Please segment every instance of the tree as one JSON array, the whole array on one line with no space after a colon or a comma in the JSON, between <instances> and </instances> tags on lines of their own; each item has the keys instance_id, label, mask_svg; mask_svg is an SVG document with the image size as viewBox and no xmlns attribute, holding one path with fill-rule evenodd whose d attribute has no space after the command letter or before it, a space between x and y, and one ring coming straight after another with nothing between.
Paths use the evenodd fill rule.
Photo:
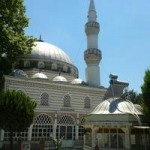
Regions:
<instances>
[{"instance_id":1,"label":"tree","mask_svg":"<svg viewBox=\"0 0 150 150\"><path fill-rule=\"evenodd\" d=\"M1 91L0 94L0 128L10 132L10 145L12 150L13 142L12 138L13 132L22 132L26 130L30 125L33 121L34 115L34 110L36 106L36 104L35 102L31 100L31 98L24 93L19 91L12 90L8 90L4 91Z\"/></svg>"},{"instance_id":2,"label":"tree","mask_svg":"<svg viewBox=\"0 0 150 150\"><path fill-rule=\"evenodd\" d=\"M147 69L145 72L144 81L143 85L141 86L142 96L142 105L141 105L143 109L143 112L148 119L149 121L150 117L150 70Z\"/></svg>"},{"instance_id":3,"label":"tree","mask_svg":"<svg viewBox=\"0 0 150 150\"><path fill-rule=\"evenodd\" d=\"M25 0L0 0L0 65L0 79L4 74L8 74L11 70L12 68L12 64L14 64L18 56L23 55L21 54L30 53L31 51L31 47L33 46L33 42L36 40L33 37L25 35L24 29L28 26L29 20L26 16L25 13L26 10L24 4L23 6L23 1Z\"/></svg>"},{"instance_id":4,"label":"tree","mask_svg":"<svg viewBox=\"0 0 150 150\"><path fill-rule=\"evenodd\" d=\"M131 101L132 103L136 104L140 104L141 102L141 94L139 94L132 89L133 90L127 90L127 88L123 94L122 94L121 98L125 99L126 101L126 99Z\"/></svg>"}]
</instances>

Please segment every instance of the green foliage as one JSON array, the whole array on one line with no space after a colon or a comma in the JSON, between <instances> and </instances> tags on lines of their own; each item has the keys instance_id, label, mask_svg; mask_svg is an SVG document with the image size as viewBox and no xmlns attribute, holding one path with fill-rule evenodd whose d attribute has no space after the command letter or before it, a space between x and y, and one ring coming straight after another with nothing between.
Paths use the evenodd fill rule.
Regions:
<instances>
[{"instance_id":1,"label":"green foliage","mask_svg":"<svg viewBox=\"0 0 150 150\"><path fill-rule=\"evenodd\" d=\"M142 94L139 94L132 89L133 90L127 91L129 90L125 90L125 92L121 95L121 99L122 98L126 100L130 100L132 103L136 104L140 104L141 102L141 98L142 100L141 95Z\"/></svg>"},{"instance_id":2,"label":"green foliage","mask_svg":"<svg viewBox=\"0 0 150 150\"><path fill-rule=\"evenodd\" d=\"M6 91L1 91L0 94L0 128L6 130L4 131L15 132L20 132L26 130L30 125L33 121L34 117L34 110L36 106L36 103L33 101L32 101L30 97L25 94L25 93L13 90L8 90Z\"/></svg>"},{"instance_id":3,"label":"green foliage","mask_svg":"<svg viewBox=\"0 0 150 150\"><path fill-rule=\"evenodd\" d=\"M20 55L31 52L31 48L35 40L34 38L30 36L26 36L24 30L28 25L29 19L26 17L25 12L26 10L24 5L23 4L23 0L0 0L0 65L0 77L4 74L5 74L9 73L12 67L12 65L16 60L16 58Z\"/></svg>"},{"instance_id":4,"label":"green foliage","mask_svg":"<svg viewBox=\"0 0 150 150\"><path fill-rule=\"evenodd\" d=\"M143 109L144 114L150 119L150 70L146 70L145 73L143 86L142 84L141 89L142 93L142 97L143 101L142 99L142 105L141 105Z\"/></svg>"}]
</instances>

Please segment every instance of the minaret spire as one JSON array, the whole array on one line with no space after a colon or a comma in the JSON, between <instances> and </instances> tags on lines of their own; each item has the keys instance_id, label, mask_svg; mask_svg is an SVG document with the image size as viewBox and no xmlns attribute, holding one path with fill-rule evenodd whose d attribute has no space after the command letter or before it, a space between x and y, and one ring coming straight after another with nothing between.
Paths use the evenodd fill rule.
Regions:
<instances>
[{"instance_id":1,"label":"minaret spire","mask_svg":"<svg viewBox=\"0 0 150 150\"><path fill-rule=\"evenodd\" d=\"M94 0L90 0L89 11L95 11L95 7Z\"/></svg>"},{"instance_id":2,"label":"minaret spire","mask_svg":"<svg viewBox=\"0 0 150 150\"><path fill-rule=\"evenodd\" d=\"M84 59L87 65L86 72L86 81L89 85L98 87L99 85L100 87L100 71L99 64L102 57L101 54L101 50L98 49L98 35L100 30L100 26L98 22L97 21L97 13L95 7L94 0L90 0L90 3L88 13L88 21L85 26L85 32L87 36L87 50L85 50L84 55Z\"/></svg>"},{"instance_id":3,"label":"minaret spire","mask_svg":"<svg viewBox=\"0 0 150 150\"><path fill-rule=\"evenodd\" d=\"M88 21L96 21L97 19L97 15L95 7L94 0L90 0L90 3L88 13Z\"/></svg>"}]
</instances>

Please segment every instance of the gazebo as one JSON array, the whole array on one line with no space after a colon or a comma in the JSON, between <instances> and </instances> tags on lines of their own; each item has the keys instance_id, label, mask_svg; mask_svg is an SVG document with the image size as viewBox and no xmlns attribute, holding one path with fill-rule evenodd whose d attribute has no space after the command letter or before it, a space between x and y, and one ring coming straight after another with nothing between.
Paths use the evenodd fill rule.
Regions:
<instances>
[{"instance_id":1,"label":"gazebo","mask_svg":"<svg viewBox=\"0 0 150 150\"><path fill-rule=\"evenodd\" d=\"M120 99L122 98L110 98L106 100L105 100L98 105L90 114L84 117L84 121L83 125L85 129L84 142L84 150L92 150L96 147L101 150L114 150L118 149L127 150L146 150L150 149L150 144L149 140L150 130L149 126L145 123L144 122L144 117L140 105L134 105L131 101Z\"/></svg>"}]
</instances>

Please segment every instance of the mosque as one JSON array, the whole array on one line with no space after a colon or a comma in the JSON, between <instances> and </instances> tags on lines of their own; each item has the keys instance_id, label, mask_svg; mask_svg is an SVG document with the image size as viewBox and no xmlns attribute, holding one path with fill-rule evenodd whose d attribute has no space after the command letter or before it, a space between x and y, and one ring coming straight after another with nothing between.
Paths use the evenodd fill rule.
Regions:
<instances>
[{"instance_id":1,"label":"mosque","mask_svg":"<svg viewBox=\"0 0 150 150\"><path fill-rule=\"evenodd\" d=\"M32 149L38 145L40 140L44 138L45 144L45 150L54 148L50 140L51 137L59 139L63 136L64 137L62 147L67 148L77 148L87 150L93 150L93 148L97 147L102 150L117 149L128 150L135 149L143 149L147 150L150 148L149 141L149 128L144 121L141 109L139 105L134 105L132 102L115 97L120 97L125 87L127 87L128 83L119 81L117 80L118 76L110 74L110 85L107 89L101 85L100 78L100 69L99 65L102 58L102 53L98 46L98 35L101 27L97 21L97 15L95 7L94 0L90 0L90 3L88 13L88 20L85 26L85 31L87 38L87 47L84 53L84 59L87 66L85 70L86 82L78 78L79 74L78 69L66 53L55 45L44 42L41 38L34 43L31 54L27 54L19 57L16 63L16 69L11 74L4 77L5 79L4 88L5 90L14 89L25 93L30 96L33 100L37 102L37 106L35 110L35 117L34 121L27 130L21 133L21 137L23 141L28 141L30 144ZM6 143L9 141L9 133L2 130L0 132L0 143ZM17 141L19 137L19 133L14 133L13 139Z\"/></svg>"}]
</instances>

